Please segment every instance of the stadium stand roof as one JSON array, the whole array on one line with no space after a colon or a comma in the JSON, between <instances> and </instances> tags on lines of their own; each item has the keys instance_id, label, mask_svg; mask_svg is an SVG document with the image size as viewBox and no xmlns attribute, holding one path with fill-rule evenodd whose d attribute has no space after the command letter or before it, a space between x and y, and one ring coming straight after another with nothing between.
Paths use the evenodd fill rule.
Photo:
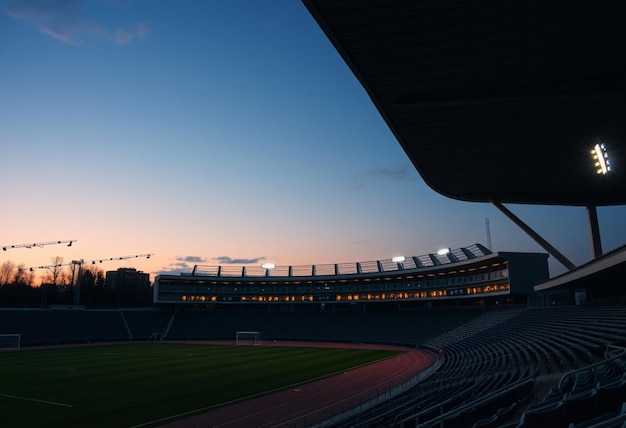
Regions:
<instances>
[{"instance_id":1,"label":"stadium stand roof","mask_svg":"<svg viewBox=\"0 0 626 428\"><path fill-rule=\"evenodd\" d=\"M580 266L573 270L540 283L534 286L534 291L547 291L565 289L574 290L578 288L587 288L597 293L601 293L613 296L619 296L623 295L623 285L620 279L626 278L626 244L600 257L596 258L585 264Z\"/></svg>"},{"instance_id":2,"label":"stadium stand roof","mask_svg":"<svg viewBox=\"0 0 626 428\"><path fill-rule=\"evenodd\" d=\"M201 265L195 265L190 274L181 273L181 275L226 277L283 277L287 278L296 277L305 277L376 274L442 266L481 258L494 253L481 244L476 243L471 245L457 249L449 249L418 256L402 257L396 260L392 259L369 261L330 264L310 265L278 266L273 264L265 265L221 265L217 266Z\"/></svg>"},{"instance_id":3,"label":"stadium stand roof","mask_svg":"<svg viewBox=\"0 0 626 428\"><path fill-rule=\"evenodd\" d=\"M585 206L621 205L626 203L626 57L623 53L626 46L626 3L622 0L586 1L488 1L484 2L415 0L302 0L307 8L365 89L412 162L427 184L441 194L464 201ZM600 141L606 144L612 168L609 174L598 174L590 150Z\"/></svg>"}]
</instances>

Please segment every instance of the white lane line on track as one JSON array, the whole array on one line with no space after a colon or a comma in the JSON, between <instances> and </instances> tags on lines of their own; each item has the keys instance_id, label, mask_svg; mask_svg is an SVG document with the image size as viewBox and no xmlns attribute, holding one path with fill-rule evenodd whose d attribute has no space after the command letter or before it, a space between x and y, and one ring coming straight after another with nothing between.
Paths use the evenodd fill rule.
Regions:
<instances>
[{"instance_id":1,"label":"white lane line on track","mask_svg":"<svg viewBox=\"0 0 626 428\"><path fill-rule=\"evenodd\" d=\"M44 400L35 399L31 398L12 395L6 394L0 394L0 397L30 401L57 406L71 408L75 407L72 405L61 403Z\"/></svg>"}]
</instances>

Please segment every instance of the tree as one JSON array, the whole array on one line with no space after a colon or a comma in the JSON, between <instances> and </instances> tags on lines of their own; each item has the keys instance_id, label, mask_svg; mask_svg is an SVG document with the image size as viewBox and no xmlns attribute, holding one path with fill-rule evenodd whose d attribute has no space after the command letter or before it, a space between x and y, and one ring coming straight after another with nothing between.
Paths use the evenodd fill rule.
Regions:
<instances>
[{"instance_id":1,"label":"tree","mask_svg":"<svg viewBox=\"0 0 626 428\"><path fill-rule=\"evenodd\" d=\"M55 257L51 258L52 266L48 268L46 273L44 274L42 282L54 285L54 286L65 285L69 285L71 281L70 276L67 271L63 269L63 263L64 259L60 255Z\"/></svg>"},{"instance_id":2,"label":"tree","mask_svg":"<svg viewBox=\"0 0 626 428\"><path fill-rule=\"evenodd\" d=\"M16 266L12 261L6 261L0 265L0 286L4 286L8 285L12 283L15 276Z\"/></svg>"},{"instance_id":3,"label":"tree","mask_svg":"<svg viewBox=\"0 0 626 428\"><path fill-rule=\"evenodd\" d=\"M34 271L27 269L23 263L22 263L17 266L17 268L14 273L13 283L18 284L24 284L32 288L34 283L35 277Z\"/></svg>"},{"instance_id":4,"label":"tree","mask_svg":"<svg viewBox=\"0 0 626 428\"><path fill-rule=\"evenodd\" d=\"M112 291L106 288L106 284L104 271L95 266L83 266L82 271L81 288L80 303L87 306L112 306L114 302L113 294Z\"/></svg>"}]
</instances>

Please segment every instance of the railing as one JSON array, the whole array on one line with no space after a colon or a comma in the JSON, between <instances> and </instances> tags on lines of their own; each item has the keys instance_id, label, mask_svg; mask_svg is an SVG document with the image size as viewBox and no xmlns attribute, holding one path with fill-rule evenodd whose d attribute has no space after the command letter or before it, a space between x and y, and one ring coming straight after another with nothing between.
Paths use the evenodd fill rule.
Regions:
<instances>
[{"instance_id":1,"label":"railing","mask_svg":"<svg viewBox=\"0 0 626 428\"><path fill-rule=\"evenodd\" d=\"M195 265L192 272L188 275L195 276L240 277L300 277L346 275L361 275L370 273L375 274L401 271L432 267L467 261L490 254L492 253L480 244L474 244L464 248L450 251L444 254L433 253L421 256L405 257L403 261L397 262L390 259L382 260L346 263L311 265L276 266L269 268L265 268L259 265L236 266L232 265Z\"/></svg>"},{"instance_id":2,"label":"railing","mask_svg":"<svg viewBox=\"0 0 626 428\"><path fill-rule=\"evenodd\" d=\"M318 428L326 427L346 420L372 407L389 400L413 387L430 376L440 368L443 363L445 358L443 355L439 355L435 362L428 367L411 378L406 380L400 384L383 391L373 391L372 395L363 397L356 403L352 404L353 397L333 403L333 405L323 409L318 409L314 412L303 416L296 421L290 426L298 426Z\"/></svg>"}]
</instances>

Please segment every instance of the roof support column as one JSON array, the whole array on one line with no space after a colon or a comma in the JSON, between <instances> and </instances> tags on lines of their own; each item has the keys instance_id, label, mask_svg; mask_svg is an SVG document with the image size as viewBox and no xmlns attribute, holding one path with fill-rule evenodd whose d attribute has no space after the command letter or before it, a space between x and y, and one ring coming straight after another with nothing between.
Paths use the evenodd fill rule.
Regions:
<instances>
[{"instance_id":1,"label":"roof support column","mask_svg":"<svg viewBox=\"0 0 626 428\"><path fill-rule=\"evenodd\" d=\"M554 257L569 270L573 270L576 266L568 259L529 226L526 224L518 217L505 207L499 201L492 200L491 203L526 233L551 255Z\"/></svg>"},{"instance_id":2,"label":"roof support column","mask_svg":"<svg viewBox=\"0 0 626 428\"><path fill-rule=\"evenodd\" d=\"M602 249L597 212L596 207L594 206L587 206L586 208L588 217L592 249L594 258L600 257L603 253Z\"/></svg>"}]
</instances>

